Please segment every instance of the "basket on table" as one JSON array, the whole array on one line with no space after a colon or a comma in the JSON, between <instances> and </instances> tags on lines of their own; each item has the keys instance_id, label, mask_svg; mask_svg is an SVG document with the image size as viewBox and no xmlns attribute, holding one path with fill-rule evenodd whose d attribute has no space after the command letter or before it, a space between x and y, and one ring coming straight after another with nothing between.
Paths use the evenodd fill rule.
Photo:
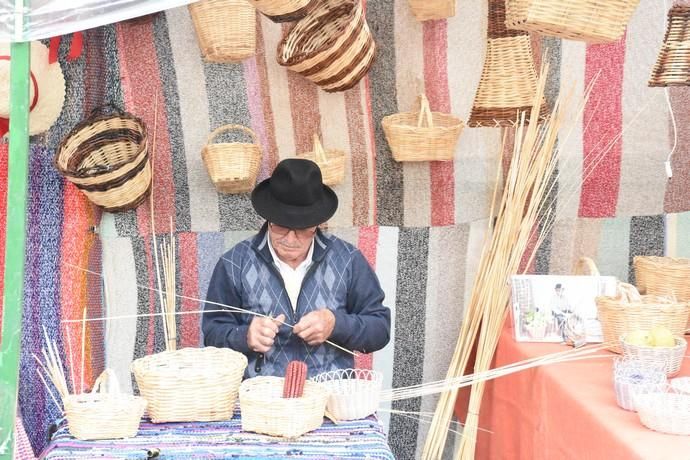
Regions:
<instances>
[{"instance_id":1,"label":"basket on table","mask_svg":"<svg viewBox=\"0 0 690 460\"><path fill-rule=\"evenodd\" d=\"M612 343L608 349L617 353L622 353L620 337L637 330L648 331L659 325L669 329L674 336L680 336L684 333L690 312L690 305L656 296L640 296L634 286L624 283L619 283L619 293L615 296L598 296L596 300L599 319L602 325L604 341Z\"/></svg>"},{"instance_id":2,"label":"basket on table","mask_svg":"<svg viewBox=\"0 0 690 460\"><path fill-rule=\"evenodd\" d=\"M514 29L574 40L578 40L593 43L603 43L617 40L622 36L631 17L641 0L505 0L506 6L506 26L510 29Z\"/></svg>"},{"instance_id":3,"label":"basket on table","mask_svg":"<svg viewBox=\"0 0 690 460\"><path fill-rule=\"evenodd\" d=\"M214 421L227 420L232 417L238 391L247 363L247 357L241 353L225 348L206 347L204 348L186 348L175 351L167 351L151 355L135 360L132 364L132 369L141 394L148 402L148 413L153 423L191 421Z\"/></svg>"},{"instance_id":4,"label":"basket on table","mask_svg":"<svg viewBox=\"0 0 690 460\"><path fill-rule=\"evenodd\" d=\"M632 358L617 358L614 362L614 386L617 402L620 407L626 410L635 411L634 402L634 397L638 394L661 392L665 392L668 386L666 374L663 368L656 363L648 363L639 361Z\"/></svg>"},{"instance_id":5,"label":"basket on table","mask_svg":"<svg viewBox=\"0 0 690 460\"><path fill-rule=\"evenodd\" d=\"M256 11L246 0L202 0L188 5L200 49L205 60L219 63L236 62L254 55L256 51Z\"/></svg>"},{"instance_id":6,"label":"basket on table","mask_svg":"<svg viewBox=\"0 0 690 460\"><path fill-rule=\"evenodd\" d=\"M680 435L690 435L690 395L660 392L656 393L641 394L634 397L634 403L638 413L641 423L648 428L664 433Z\"/></svg>"},{"instance_id":7,"label":"basket on table","mask_svg":"<svg viewBox=\"0 0 690 460\"><path fill-rule=\"evenodd\" d=\"M301 19L318 3L318 0L249 0L249 2L260 12L274 22L278 23L294 21Z\"/></svg>"},{"instance_id":8,"label":"basket on table","mask_svg":"<svg viewBox=\"0 0 690 460\"><path fill-rule=\"evenodd\" d=\"M641 293L664 296L674 299L681 302L690 302L690 259L652 256L636 256L633 262L636 279L636 285ZM687 326L690 329L690 317Z\"/></svg>"},{"instance_id":9,"label":"basket on table","mask_svg":"<svg viewBox=\"0 0 690 460\"><path fill-rule=\"evenodd\" d=\"M376 48L374 40L366 21L360 0L319 0L304 18L300 19L284 37L279 44L277 52L277 60L279 64L299 73L328 92L342 91L354 87L366 73L373 63Z\"/></svg>"},{"instance_id":10,"label":"basket on table","mask_svg":"<svg viewBox=\"0 0 690 460\"><path fill-rule=\"evenodd\" d=\"M75 126L59 145L54 158L54 164L58 171L84 193L89 200L106 211L115 212L133 209L143 202L148 195L151 186L152 172L149 158L147 130L142 120L112 105L107 105L97 108L84 120Z\"/></svg>"},{"instance_id":11,"label":"basket on table","mask_svg":"<svg viewBox=\"0 0 690 460\"><path fill-rule=\"evenodd\" d=\"M431 111L428 100L424 94L419 96L420 108L418 112L404 112L386 116L382 120L382 124L386 138L390 146L393 158L397 161L449 161L453 159L457 141L464 126L462 121L454 115Z\"/></svg>"},{"instance_id":12,"label":"basket on table","mask_svg":"<svg viewBox=\"0 0 690 460\"><path fill-rule=\"evenodd\" d=\"M622 347L624 356L652 365L658 365L662 367L667 376L673 376L679 372L684 358L687 347L687 341L681 337L674 337L676 345L672 347L658 347L637 345L626 342L624 335L620 340Z\"/></svg>"},{"instance_id":13,"label":"basket on table","mask_svg":"<svg viewBox=\"0 0 690 460\"><path fill-rule=\"evenodd\" d=\"M345 175L345 161L346 157L344 151L333 149L324 150L323 146L317 134L313 134L313 151L298 154L298 157L308 159L316 163L321 170L323 183L329 186L337 185L343 182Z\"/></svg>"},{"instance_id":14,"label":"basket on table","mask_svg":"<svg viewBox=\"0 0 690 460\"><path fill-rule=\"evenodd\" d=\"M114 373L111 369L107 369L97 378L91 393L86 393L69 395L63 398L63 404L70 434L78 439L87 440L116 439L133 437L137 434L141 418L144 413L147 403L146 398L120 393L119 384Z\"/></svg>"},{"instance_id":15,"label":"basket on table","mask_svg":"<svg viewBox=\"0 0 690 460\"><path fill-rule=\"evenodd\" d=\"M327 388L330 394L326 409L331 417L337 420L354 420L364 418L376 412L380 402L383 375L379 372L365 369L339 369L317 375L312 380L322 384Z\"/></svg>"},{"instance_id":16,"label":"basket on table","mask_svg":"<svg viewBox=\"0 0 690 460\"><path fill-rule=\"evenodd\" d=\"M262 152L255 133L249 128L239 125L228 124L215 129L209 136L206 144L202 150L202 157L210 177L217 190L222 193L243 193L250 192L254 187L261 166ZM252 137L252 143L241 143L237 142L225 143L211 143L219 134L233 130L243 132Z\"/></svg>"},{"instance_id":17,"label":"basket on table","mask_svg":"<svg viewBox=\"0 0 690 460\"><path fill-rule=\"evenodd\" d=\"M418 21L425 21L430 20L443 19L455 16L456 10L455 5L457 0L408 0L408 2L413 14Z\"/></svg>"},{"instance_id":18,"label":"basket on table","mask_svg":"<svg viewBox=\"0 0 690 460\"><path fill-rule=\"evenodd\" d=\"M318 428L322 425L329 393L324 385L307 380L304 386L303 396L298 398L283 398L284 377L277 377L266 376L247 379L240 385L239 396L242 418L242 430L286 438L295 438Z\"/></svg>"}]
</instances>

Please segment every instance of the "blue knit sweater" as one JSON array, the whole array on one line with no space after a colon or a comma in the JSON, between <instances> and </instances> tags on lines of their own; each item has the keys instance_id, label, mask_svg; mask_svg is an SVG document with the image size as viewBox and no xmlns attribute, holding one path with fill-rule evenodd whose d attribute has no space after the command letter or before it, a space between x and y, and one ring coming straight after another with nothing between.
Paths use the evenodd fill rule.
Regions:
<instances>
[{"instance_id":1,"label":"blue knit sweater","mask_svg":"<svg viewBox=\"0 0 690 460\"><path fill-rule=\"evenodd\" d=\"M348 243L334 236L317 231L314 241L313 262L304 279L294 312L282 279L273 261L268 245L267 225L257 235L238 244L223 255L216 265L209 285L205 310L216 310L222 308L210 302L239 307L275 317L284 313L289 324L295 324L307 313L322 308L331 308L335 317L335 327L329 340L347 349L367 353L382 349L390 340L390 310L382 304L384 295L376 276L359 250ZM310 377L319 373L336 369L354 367L354 357L326 343L315 347L309 346L286 326L281 326L272 349L262 357L247 346L247 332L253 315L231 312L210 312L203 314L202 326L205 346L230 347L247 355L249 363L245 376L268 375L283 376L288 363L293 360L302 360L307 363Z\"/></svg>"}]
</instances>

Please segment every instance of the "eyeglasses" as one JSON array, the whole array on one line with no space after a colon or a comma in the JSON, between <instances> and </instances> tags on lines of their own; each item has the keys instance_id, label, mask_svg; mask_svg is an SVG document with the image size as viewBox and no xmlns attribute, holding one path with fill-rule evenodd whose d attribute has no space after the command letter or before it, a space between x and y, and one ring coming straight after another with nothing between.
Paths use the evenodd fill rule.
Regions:
<instances>
[{"instance_id":1,"label":"eyeglasses","mask_svg":"<svg viewBox=\"0 0 690 460\"><path fill-rule=\"evenodd\" d=\"M316 227L309 228L303 229L297 229L280 226L269 222L269 225L274 234L280 238L285 238L292 230L298 239L305 240L313 237L316 232Z\"/></svg>"}]
</instances>

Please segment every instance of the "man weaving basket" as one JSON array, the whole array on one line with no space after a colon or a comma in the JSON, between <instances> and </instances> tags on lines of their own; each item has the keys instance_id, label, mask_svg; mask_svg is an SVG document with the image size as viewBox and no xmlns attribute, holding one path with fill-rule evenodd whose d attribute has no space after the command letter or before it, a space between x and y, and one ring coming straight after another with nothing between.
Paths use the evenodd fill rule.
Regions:
<instances>
[{"instance_id":1,"label":"man weaving basket","mask_svg":"<svg viewBox=\"0 0 690 460\"><path fill-rule=\"evenodd\" d=\"M348 243L334 236L323 233L318 226L328 220L336 211L339 202L334 191L322 183L321 171L315 163L304 159L285 159L277 165L271 177L258 184L251 195L254 210L267 221L255 236L239 243L223 255L217 263L210 281L202 324L205 346L230 347L247 355L249 362L245 376L270 375L283 376L289 362L295 360L306 361L310 376L337 369L354 367L354 356L325 342L330 341L348 350L369 353L383 348L390 339L390 310L383 305L384 295L377 277L360 251ZM218 309L218 304L233 306L267 315L274 319L237 312L210 312Z\"/></svg>"}]
</instances>

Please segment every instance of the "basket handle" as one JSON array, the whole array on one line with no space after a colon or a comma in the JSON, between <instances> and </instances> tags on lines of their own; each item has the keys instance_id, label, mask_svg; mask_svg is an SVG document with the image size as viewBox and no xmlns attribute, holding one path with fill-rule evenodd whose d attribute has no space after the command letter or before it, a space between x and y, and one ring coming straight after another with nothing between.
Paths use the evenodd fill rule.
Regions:
<instances>
[{"instance_id":1,"label":"basket handle","mask_svg":"<svg viewBox=\"0 0 690 460\"><path fill-rule=\"evenodd\" d=\"M125 113L123 109L113 103L107 103L102 105L94 107L90 113L91 117L99 115L109 115L113 114L122 115Z\"/></svg>"},{"instance_id":2,"label":"basket handle","mask_svg":"<svg viewBox=\"0 0 690 460\"><path fill-rule=\"evenodd\" d=\"M639 293L636 287L628 283L619 282L617 286L617 295L620 299L626 303L638 303L642 301L642 298Z\"/></svg>"},{"instance_id":3,"label":"basket handle","mask_svg":"<svg viewBox=\"0 0 690 460\"><path fill-rule=\"evenodd\" d=\"M313 149L317 158L323 163L327 163L327 158L323 146L319 137L317 133L313 133Z\"/></svg>"},{"instance_id":4,"label":"basket handle","mask_svg":"<svg viewBox=\"0 0 690 460\"><path fill-rule=\"evenodd\" d=\"M422 93L419 97L420 103L420 109L417 122L417 127L422 127L424 119L426 121L426 127L434 127L433 119L430 107L429 102L426 96Z\"/></svg>"},{"instance_id":5,"label":"basket handle","mask_svg":"<svg viewBox=\"0 0 690 460\"><path fill-rule=\"evenodd\" d=\"M594 261L589 257L580 257L576 263L573 269L573 273L576 275L593 276L600 276L600 273Z\"/></svg>"},{"instance_id":6,"label":"basket handle","mask_svg":"<svg viewBox=\"0 0 690 460\"><path fill-rule=\"evenodd\" d=\"M120 394L120 389L119 382L113 370L107 367L99 376L94 383L91 393L101 393Z\"/></svg>"},{"instance_id":7,"label":"basket handle","mask_svg":"<svg viewBox=\"0 0 690 460\"><path fill-rule=\"evenodd\" d=\"M247 134L250 135L254 144L258 144L258 141L256 135L253 130L244 126L235 124L227 124L217 128L209 134L207 140L207 144L210 144L215 137L224 132L236 130L242 131Z\"/></svg>"}]
</instances>

